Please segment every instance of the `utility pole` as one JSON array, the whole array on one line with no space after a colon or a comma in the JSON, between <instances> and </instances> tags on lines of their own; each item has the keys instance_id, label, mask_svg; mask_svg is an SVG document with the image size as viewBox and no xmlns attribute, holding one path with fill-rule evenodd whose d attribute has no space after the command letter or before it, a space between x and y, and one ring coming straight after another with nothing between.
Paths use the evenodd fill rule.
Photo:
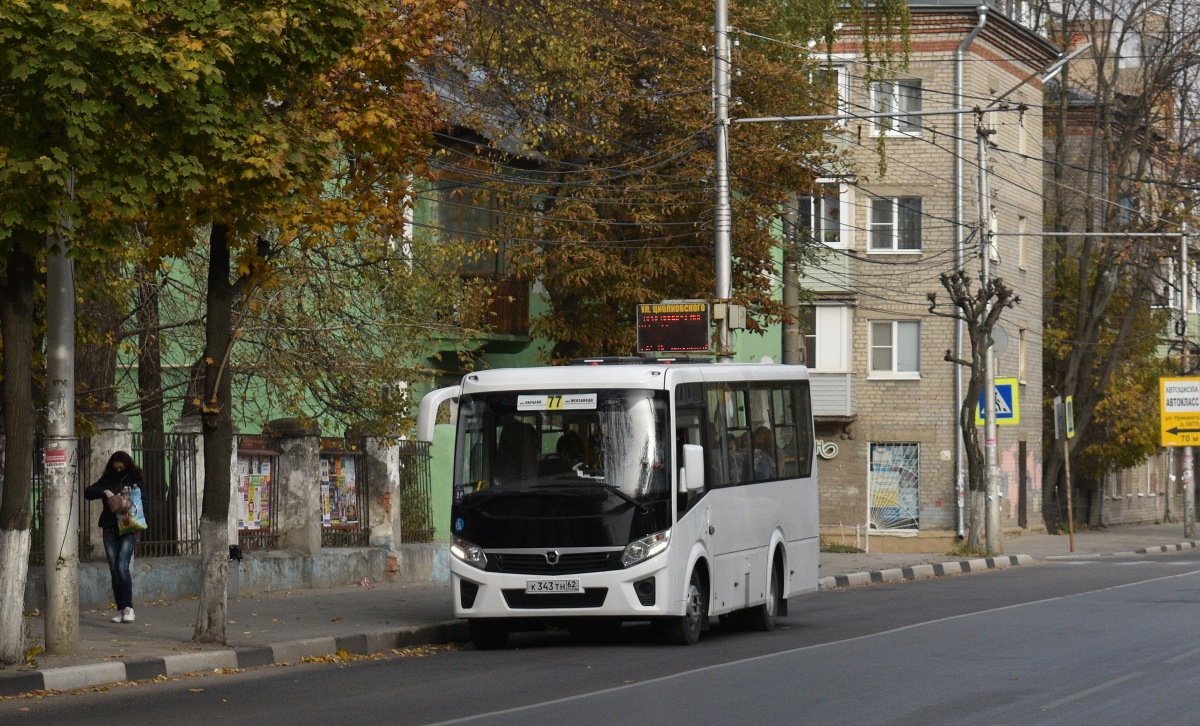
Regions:
<instances>
[{"instance_id":1,"label":"utility pole","mask_svg":"<svg viewBox=\"0 0 1200 726\"><path fill-rule=\"evenodd\" d=\"M46 333L47 367L47 425L44 451L45 477L44 489L45 603L45 635L46 651L51 654L70 654L77 651L79 614L78 581L79 568L78 551L79 516L77 480L77 450L75 434L75 380L74 369L75 347L75 293L73 281L73 261L67 258L67 241L64 236L51 234L47 236Z\"/></svg>"},{"instance_id":2,"label":"utility pole","mask_svg":"<svg viewBox=\"0 0 1200 726\"><path fill-rule=\"evenodd\" d=\"M1180 238L1181 284L1180 310L1182 339L1181 354L1181 376L1188 376L1190 372L1190 358L1188 348L1188 309L1190 278L1188 259L1189 236L1185 224ZM1187 446L1183 448L1182 463L1182 478L1184 490L1183 515L1184 537L1191 540L1195 535L1195 499L1193 447Z\"/></svg>"},{"instance_id":3,"label":"utility pole","mask_svg":"<svg viewBox=\"0 0 1200 726\"><path fill-rule=\"evenodd\" d=\"M784 220L784 238L785 242L783 255L782 296L785 315L782 331L782 363L790 365L797 365L805 362L804 335L800 329L799 312L799 266L796 262L792 253L794 246L798 241L799 195L793 193L791 202L786 210Z\"/></svg>"},{"instance_id":4,"label":"utility pole","mask_svg":"<svg viewBox=\"0 0 1200 726\"><path fill-rule=\"evenodd\" d=\"M990 554L999 554L1002 550L1002 538L997 476L997 430L995 396L995 361L990 336L986 336L984 351L985 375L984 392L985 447L985 474L986 548ZM980 113L977 126L979 215L981 254L981 281L991 280L991 259L992 241L990 211L990 196L988 186L988 149L989 137L995 132L986 128L984 114ZM989 299L984 315L989 315L993 305Z\"/></svg>"},{"instance_id":5,"label":"utility pole","mask_svg":"<svg viewBox=\"0 0 1200 726\"><path fill-rule=\"evenodd\" d=\"M716 302L726 304L726 314L717 321L717 359L721 362L732 362L732 348L729 306L732 300L732 254L731 239L732 217L729 180L729 108L731 55L728 31L728 0L715 0L715 53L713 65L713 87L716 135L716 159L715 163L716 193L714 262Z\"/></svg>"}]
</instances>

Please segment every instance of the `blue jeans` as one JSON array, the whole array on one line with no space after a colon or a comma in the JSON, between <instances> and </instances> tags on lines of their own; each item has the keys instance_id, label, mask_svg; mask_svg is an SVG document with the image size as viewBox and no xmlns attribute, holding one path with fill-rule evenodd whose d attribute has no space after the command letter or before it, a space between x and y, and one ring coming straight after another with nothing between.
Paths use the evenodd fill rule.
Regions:
<instances>
[{"instance_id":1,"label":"blue jeans","mask_svg":"<svg viewBox=\"0 0 1200 726\"><path fill-rule=\"evenodd\" d=\"M133 606L133 588L131 566L138 535L135 531L124 535L119 535L116 530L104 529L104 545L111 576L113 592L117 609L122 610Z\"/></svg>"}]
</instances>

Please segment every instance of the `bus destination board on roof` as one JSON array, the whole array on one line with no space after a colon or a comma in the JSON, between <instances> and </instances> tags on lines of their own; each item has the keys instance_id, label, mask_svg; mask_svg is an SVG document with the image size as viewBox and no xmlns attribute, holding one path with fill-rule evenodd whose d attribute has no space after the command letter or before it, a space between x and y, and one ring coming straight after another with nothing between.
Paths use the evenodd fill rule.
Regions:
<instances>
[{"instance_id":1,"label":"bus destination board on roof","mask_svg":"<svg viewBox=\"0 0 1200 726\"><path fill-rule=\"evenodd\" d=\"M637 349L639 353L670 352L706 352L710 350L711 334L709 304L704 301L681 301L637 305Z\"/></svg>"}]
</instances>

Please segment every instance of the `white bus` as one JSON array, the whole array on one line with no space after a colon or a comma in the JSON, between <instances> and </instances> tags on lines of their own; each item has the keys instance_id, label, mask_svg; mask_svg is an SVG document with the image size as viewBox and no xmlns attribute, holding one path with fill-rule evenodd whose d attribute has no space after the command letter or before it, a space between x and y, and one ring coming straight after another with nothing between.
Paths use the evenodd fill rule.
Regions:
<instances>
[{"instance_id":1,"label":"white bus","mask_svg":"<svg viewBox=\"0 0 1200 726\"><path fill-rule=\"evenodd\" d=\"M435 390L421 401L417 438L431 441L438 407L447 400L457 403L457 417L450 552L455 615L468 620L475 645L484 650L504 647L511 631L557 621L573 630L601 629L627 621L652 621L669 643L694 644L715 614L725 623L769 631L786 608L788 597L817 588L819 548L817 474L807 369L802 366L649 362L599 359L562 367L487 370L466 375L459 386Z\"/></svg>"}]
</instances>

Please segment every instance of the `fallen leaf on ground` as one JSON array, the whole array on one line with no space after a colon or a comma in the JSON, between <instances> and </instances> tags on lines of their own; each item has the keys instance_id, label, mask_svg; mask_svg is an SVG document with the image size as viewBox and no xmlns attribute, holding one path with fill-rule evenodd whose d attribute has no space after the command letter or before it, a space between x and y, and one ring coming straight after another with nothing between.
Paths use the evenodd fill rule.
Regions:
<instances>
[{"instance_id":1,"label":"fallen leaf on ground","mask_svg":"<svg viewBox=\"0 0 1200 726\"><path fill-rule=\"evenodd\" d=\"M202 688L192 688L188 691L195 693L199 693L204 691L204 689Z\"/></svg>"},{"instance_id":2,"label":"fallen leaf on ground","mask_svg":"<svg viewBox=\"0 0 1200 726\"><path fill-rule=\"evenodd\" d=\"M337 622L342 620L343 618L339 616L331 619L331 622Z\"/></svg>"}]
</instances>

